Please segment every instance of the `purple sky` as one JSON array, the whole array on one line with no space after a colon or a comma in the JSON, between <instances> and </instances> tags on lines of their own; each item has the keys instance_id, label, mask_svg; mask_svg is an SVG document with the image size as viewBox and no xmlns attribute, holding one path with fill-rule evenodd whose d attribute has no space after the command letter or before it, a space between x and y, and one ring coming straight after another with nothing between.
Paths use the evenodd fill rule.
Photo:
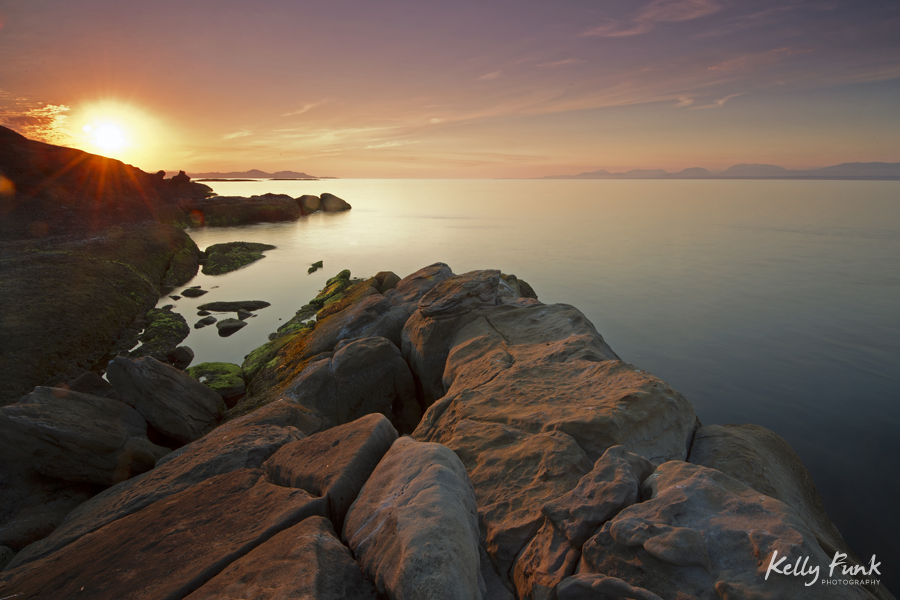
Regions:
<instances>
[{"instance_id":1,"label":"purple sky","mask_svg":"<svg viewBox=\"0 0 900 600\"><path fill-rule=\"evenodd\" d=\"M900 162L900 2L890 1L691 0L619 1L381 1L336 0L320 3L274 0L161 0L141 3L113 0L0 0L0 122L30 136L116 156L147 170L166 169L206 170L289 169L343 177L530 177L600 169L726 167L739 162L764 162L799 168L858 161ZM122 131L126 145L116 149L99 147L91 132L106 122Z\"/></svg>"}]
</instances>

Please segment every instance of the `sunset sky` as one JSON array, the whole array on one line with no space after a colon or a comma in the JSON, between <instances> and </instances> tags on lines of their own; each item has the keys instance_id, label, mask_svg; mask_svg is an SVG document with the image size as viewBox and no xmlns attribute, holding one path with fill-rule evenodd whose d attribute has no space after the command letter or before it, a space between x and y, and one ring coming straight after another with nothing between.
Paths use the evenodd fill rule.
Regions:
<instances>
[{"instance_id":1,"label":"sunset sky","mask_svg":"<svg viewBox=\"0 0 900 600\"><path fill-rule=\"evenodd\" d=\"M528 0L411 0L306 2L294 0L158 0L152 3L115 0L0 0L0 122L30 137L113 156L147 170L296 170L327 177L532 177L606 169L705 167L718 170L743 161L804 168L859 161L900 162L900 3L895 0L774 1L762 0L563 0L555 2Z\"/></svg>"}]
</instances>

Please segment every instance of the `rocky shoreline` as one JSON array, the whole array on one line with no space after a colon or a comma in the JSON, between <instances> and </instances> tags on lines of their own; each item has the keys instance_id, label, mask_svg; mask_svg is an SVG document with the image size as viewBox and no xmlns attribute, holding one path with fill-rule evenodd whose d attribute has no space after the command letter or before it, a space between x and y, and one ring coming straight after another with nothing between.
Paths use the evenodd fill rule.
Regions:
<instances>
[{"instance_id":1,"label":"rocky shoreline","mask_svg":"<svg viewBox=\"0 0 900 600\"><path fill-rule=\"evenodd\" d=\"M621 361L584 316L572 306L542 304L524 281L492 269L456 275L439 262L401 279L387 272L363 281L337 276L341 290L320 305L314 325L288 329L249 356L239 371L247 393L229 410L220 394L179 370L150 358L117 358L110 363L106 397L62 388L39 388L15 404L0 408L5 453L20 469L18 490L38 490L20 503L32 518L41 498L54 498L40 510L59 505L59 524L18 551L0 575L0 594L21 597L164 598L280 597L347 598L892 598L883 586L807 586L808 578L765 574L773 557L805 558L825 569L836 551L854 557L826 515L808 473L788 445L774 433L757 426L702 426L688 401L662 381ZM16 516L0 528L8 547L8 532L23 530Z\"/></svg>"},{"instance_id":2,"label":"rocky shoreline","mask_svg":"<svg viewBox=\"0 0 900 600\"><path fill-rule=\"evenodd\" d=\"M240 364L191 364L192 353L179 346L190 325L166 308L149 310L166 291L187 284L203 264L227 271L262 259L266 247L239 242L201 252L181 227L297 218L311 212L349 209L335 196L216 198L182 174L167 180L106 159L26 140L1 128L0 173L14 182L16 193L0 202L4 214L0 287L3 299L0 427L0 598L305 598L482 599L894 598L881 584L823 584L834 556L860 566L850 579L877 581L880 575L848 548L826 513L809 473L784 439L755 425L701 425L689 401L661 380L621 360L577 307L542 303L527 282L494 269L457 274L440 262L402 278L388 270L362 280L343 270ZM262 300L225 303L213 298L208 310L236 311L240 322L268 304ZM116 186L86 193L101 169Z\"/></svg>"}]
</instances>

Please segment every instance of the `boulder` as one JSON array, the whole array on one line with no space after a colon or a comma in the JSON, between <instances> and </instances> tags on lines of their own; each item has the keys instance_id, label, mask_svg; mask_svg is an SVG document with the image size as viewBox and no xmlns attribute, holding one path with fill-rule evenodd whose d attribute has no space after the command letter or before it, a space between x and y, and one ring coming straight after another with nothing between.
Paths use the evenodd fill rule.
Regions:
<instances>
[{"instance_id":1,"label":"boulder","mask_svg":"<svg viewBox=\"0 0 900 600\"><path fill-rule=\"evenodd\" d=\"M302 215L302 210L294 198L284 194L267 194L248 197L223 196L195 199L191 204L191 218L193 226L234 226L264 222L294 221Z\"/></svg>"},{"instance_id":2,"label":"boulder","mask_svg":"<svg viewBox=\"0 0 900 600\"><path fill-rule=\"evenodd\" d=\"M595 463L592 470L582 478L574 489L544 505L541 510L546 517L541 528L515 562L514 581L519 598L552 598L558 584L574 573L580 559L584 542L595 534L601 525L627 507L639 501L641 484L654 470L654 465L644 458L628 452L621 446L610 447Z\"/></svg>"},{"instance_id":3,"label":"boulder","mask_svg":"<svg viewBox=\"0 0 900 600\"><path fill-rule=\"evenodd\" d=\"M394 304L408 307L411 314L415 309L415 305L421 297L439 283L453 275L448 265L444 263L433 263L401 279L394 288L384 293L385 297Z\"/></svg>"},{"instance_id":4,"label":"boulder","mask_svg":"<svg viewBox=\"0 0 900 600\"><path fill-rule=\"evenodd\" d=\"M244 321L249 318L255 315L254 314L254 313L250 311L243 309L238 309L237 314L238 319Z\"/></svg>"},{"instance_id":5,"label":"boulder","mask_svg":"<svg viewBox=\"0 0 900 600\"><path fill-rule=\"evenodd\" d=\"M238 269L265 257L262 252L276 248L273 245L249 242L229 242L209 246L205 251L206 259L201 271L207 275L221 275Z\"/></svg>"},{"instance_id":6,"label":"boulder","mask_svg":"<svg viewBox=\"0 0 900 600\"><path fill-rule=\"evenodd\" d=\"M189 366L193 360L194 356L194 352L190 347L184 346L179 346L169 352L166 358L167 362L179 370L183 370Z\"/></svg>"},{"instance_id":7,"label":"boulder","mask_svg":"<svg viewBox=\"0 0 900 600\"><path fill-rule=\"evenodd\" d=\"M221 396L227 407L232 408L244 394L246 387L241 367L232 363L214 362L197 364L196 366L185 369L185 373L207 386Z\"/></svg>"},{"instance_id":8,"label":"boulder","mask_svg":"<svg viewBox=\"0 0 900 600\"><path fill-rule=\"evenodd\" d=\"M139 412L153 428L180 446L200 438L224 416L225 405L220 395L179 370L148 357L132 360L122 357L116 357L108 364L107 375L120 397Z\"/></svg>"},{"instance_id":9,"label":"boulder","mask_svg":"<svg viewBox=\"0 0 900 600\"><path fill-rule=\"evenodd\" d=\"M853 554L834 525L828 517L812 478L799 457L785 440L773 432L760 426L748 425L712 425L700 427L695 434L688 462L716 469L731 476L759 492L788 504L801 516L816 536L820 546L832 557L836 551Z\"/></svg>"},{"instance_id":10,"label":"boulder","mask_svg":"<svg viewBox=\"0 0 900 600\"><path fill-rule=\"evenodd\" d=\"M385 337L396 345L400 342L400 333L406 320L406 314L380 295L371 295L364 298L342 311L318 323L305 342L305 356L312 356L324 352L332 351L340 341L371 337Z\"/></svg>"},{"instance_id":11,"label":"boulder","mask_svg":"<svg viewBox=\"0 0 900 600\"><path fill-rule=\"evenodd\" d=\"M216 325L220 337L228 337L236 332L248 324L244 321L239 319L229 318L217 322Z\"/></svg>"},{"instance_id":12,"label":"boulder","mask_svg":"<svg viewBox=\"0 0 900 600\"><path fill-rule=\"evenodd\" d=\"M584 544L578 575L595 574L616 578L663 598L689 597L704 598L861 598L869 596L859 587L822 585L818 580L826 577L831 558L819 545L813 533L793 508L753 489L717 470L679 461L662 463L643 484L642 497L647 499L622 510ZM821 566L818 575L797 576L766 572L772 560L784 556L791 563L808 559L808 567Z\"/></svg>"},{"instance_id":13,"label":"boulder","mask_svg":"<svg viewBox=\"0 0 900 600\"><path fill-rule=\"evenodd\" d=\"M397 438L397 432L383 415L372 414L343 425L326 430L283 446L264 465L270 481L285 486L303 489L313 495L325 498L329 508L328 516L337 529L341 529L348 509L379 462Z\"/></svg>"},{"instance_id":14,"label":"boulder","mask_svg":"<svg viewBox=\"0 0 900 600\"><path fill-rule=\"evenodd\" d=\"M250 301L220 301L207 303L199 306L198 309L202 311L231 312L236 312L241 309L249 311L253 311L268 307L270 303L263 301L258 301L252 300Z\"/></svg>"},{"instance_id":15,"label":"boulder","mask_svg":"<svg viewBox=\"0 0 900 600\"><path fill-rule=\"evenodd\" d=\"M0 546L0 571L2 571L6 566L13 558L15 553L12 549L6 546Z\"/></svg>"},{"instance_id":16,"label":"boulder","mask_svg":"<svg viewBox=\"0 0 900 600\"><path fill-rule=\"evenodd\" d=\"M69 544L51 555L0 573L0 587L6 595L27 598L70 598L87 589L92 597L143 599L181 598L205 584L227 565L282 531L310 516L323 514L323 501L300 490L278 486L267 482L259 469L243 469L212 478L120 519Z\"/></svg>"},{"instance_id":17,"label":"boulder","mask_svg":"<svg viewBox=\"0 0 900 600\"><path fill-rule=\"evenodd\" d=\"M376 280L378 287L378 291L383 294L392 289L395 289L398 284L402 279L392 271L381 271L375 275L374 279Z\"/></svg>"},{"instance_id":18,"label":"boulder","mask_svg":"<svg viewBox=\"0 0 900 600\"><path fill-rule=\"evenodd\" d=\"M450 450L437 444L418 443L407 436L397 440L375 469L348 513L343 535L365 574L374 582L379 593L395 599L481 599L485 588L480 574L479 533L474 494L463 466Z\"/></svg>"},{"instance_id":19,"label":"boulder","mask_svg":"<svg viewBox=\"0 0 900 600\"><path fill-rule=\"evenodd\" d=\"M220 475L246 469L260 468L270 456L287 443L297 440L318 427L318 423L309 419L299 409L280 403L273 403L252 415L229 422L204 437L169 454L158 462L156 468L149 472L121 483L102 492L76 508L52 534L40 542L27 547L16 556L11 568L30 563L48 556L82 537L103 527L184 491L199 483Z\"/></svg>"},{"instance_id":20,"label":"boulder","mask_svg":"<svg viewBox=\"0 0 900 600\"><path fill-rule=\"evenodd\" d=\"M0 408L0 450L5 462L23 465L47 477L72 482L108 486L153 468L157 460L167 451L152 444L147 437L147 421L131 407L119 401L58 388L39 387L15 404Z\"/></svg>"},{"instance_id":21,"label":"boulder","mask_svg":"<svg viewBox=\"0 0 900 600\"><path fill-rule=\"evenodd\" d=\"M296 201L304 215L313 213L319 210L321 206L321 201L319 197L314 195L310 195L303 195L297 198Z\"/></svg>"},{"instance_id":22,"label":"boulder","mask_svg":"<svg viewBox=\"0 0 900 600\"><path fill-rule=\"evenodd\" d=\"M557 587L557 600L593 600L610 598L615 599L642 600L664 600L655 594L644 589L634 587L620 579L603 575L579 574L568 578Z\"/></svg>"},{"instance_id":23,"label":"boulder","mask_svg":"<svg viewBox=\"0 0 900 600\"><path fill-rule=\"evenodd\" d=\"M159 361L165 361L170 353L189 335L190 329L184 317L178 313L173 312L170 308L154 308L147 312L144 322L144 331L137 337L141 343L139 347L128 354L133 357L150 356Z\"/></svg>"},{"instance_id":24,"label":"boulder","mask_svg":"<svg viewBox=\"0 0 900 600\"><path fill-rule=\"evenodd\" d=\"M349 551L337 538L331 523L326 518L313 516L292 527L281 532L229 565L226 569L196 591L187 596L186 600L219 600L225 598L252 598L256 600L278 600L288 598L306 598L320 600L378 600L373 584L365 579Z\"/></svg>"},{"instance_id":25,"label":"boulder","mask_svg":"<svg viewBox=\"0 0 900 600\"><path fill-rule=\"evenodd\" d=\"M310 363L284 390L282 396L317 412L329 426L351 422L367 414L379 413L389 418L400 431L412 432L421 417L416 399L412 376L397 347L384 337L371 337L338 343L334 354Z\"/></svg>"},{"instance_id":26,"label":"boulder","mask_svg":"<svg viewBox=\"0 0 900 600\"><path fill-rule=\"evenodd\" d=\"M320 197L320 206L322 211L329 212L340 212L352 209L351 205L342 199L330 193L323 193Z\"/></svg>"}]
</instances>

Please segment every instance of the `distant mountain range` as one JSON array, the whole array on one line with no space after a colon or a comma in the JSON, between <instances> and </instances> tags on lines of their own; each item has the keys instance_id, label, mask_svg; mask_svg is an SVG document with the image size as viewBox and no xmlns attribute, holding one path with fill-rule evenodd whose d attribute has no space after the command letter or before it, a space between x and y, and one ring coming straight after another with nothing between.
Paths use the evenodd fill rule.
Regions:
<instances>
[{"instance_id":1,"label":"distant mountain range","mask_svg":"<svg viewBox=\"0 0 900 600\"><path fill-rule=\"evenodd\" d=\"M321 179L318 177L301 172L287 171L281 171L274 173L269 173L256 169L242 172L232 172L222 173L218 172L202 173L187 173L193 179L262 179Z\"/></svg>"},{"instance_id":2,"label":"distant mountain range","mask_svg":"<svg viewBox=\"0 0 900 600\"><path fill-rule=\"evenodd\" d=\"M606 170L601 170L573 175L546 176L540 179L860 179L887 180L900 179L900 163L868 162L870 163L847 163L811 170L789 170L781 166L764 164L738 164L717 173L698 167L690 168L673 173L660 169L653 170L641 169L612 173Z\"/></svg>"}]
</instances>

